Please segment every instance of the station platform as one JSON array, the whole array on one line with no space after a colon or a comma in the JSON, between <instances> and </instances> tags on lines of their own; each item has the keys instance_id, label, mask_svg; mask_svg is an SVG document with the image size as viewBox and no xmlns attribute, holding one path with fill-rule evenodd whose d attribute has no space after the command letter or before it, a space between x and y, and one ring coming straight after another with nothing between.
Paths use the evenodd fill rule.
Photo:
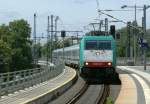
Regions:
<instances>
[{"instance_id":1,"label":"station platform","mask_svg":"<svg viewBox=\"0 0 150 104\"><path fill-rule=\"evenodd\" d=\"M145 71L143 66L118 66L117 68L123 71L123 72L119 74L120 79L122 83L120 92L117 99L116 98L115 104L150 104L150 74L149 68L150 68L148 65L147 67L147 71L146 69Z\"/></svg>"},{"instance_id":2,"label":"station platform","mask_svg":"<svg viewBox=\"0 0 150 104\"><path fill-rule=\"evenodd\" d=\"M47 102L53 99L65 91L73 84L76 79L77 75L76 71L68 67L64 67L66 68L64 69L63 73L62 73L56 77L45 82L41 83L37 85L35 85L29 88L23 89L25 90L20 90L11 94L9 94L6 96L2 96L0 99L0 104L42 104Z\"/></svg>"}]
</instances>

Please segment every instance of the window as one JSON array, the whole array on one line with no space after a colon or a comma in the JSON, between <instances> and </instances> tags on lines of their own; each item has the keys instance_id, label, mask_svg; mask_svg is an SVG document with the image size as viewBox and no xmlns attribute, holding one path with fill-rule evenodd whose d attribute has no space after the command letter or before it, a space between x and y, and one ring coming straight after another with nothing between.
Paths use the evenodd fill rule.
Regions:
<instances>
[{"instance_id":1,"label":"window","mask_svg":"<svg viewBox=\"0 0 150 104\"><path fill-rule=\"evenodd\" d=\"M111 48L111 41L99 41L98 45L99 44L98 46L100 47L97 49L102 50L110 50Z\"/></svg>"},{"instance_id":2,"label":"window","mask_svg":"<svg viewBox=\"0 0 150 104\"><path fill-rule=\"evenodd\" d=\"M85 50L110 50L111 48L111 41L107 41L93 40L89 40L85 42Z\"/></svg>"},{"instance_id":3,"label":"window","mask_svg":"<svg viewBox=\"0 0 150 104\"><path fill-rule=\"evenodd\" d=\"M86 44L85 45L85 49L88 50L97 50L97 41L95 40L90 40L85 42Z\"/></svg>"}]
</instances>

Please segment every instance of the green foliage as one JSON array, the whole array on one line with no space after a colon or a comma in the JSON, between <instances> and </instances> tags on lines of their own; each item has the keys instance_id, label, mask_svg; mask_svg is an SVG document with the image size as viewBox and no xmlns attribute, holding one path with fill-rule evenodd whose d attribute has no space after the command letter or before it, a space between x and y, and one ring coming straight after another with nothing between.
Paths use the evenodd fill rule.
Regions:
<instances>
[{"instance_id":1,"label":"green foliage","mask_svg":"<svg viewBox=\"0 0 150 104\"><path fill-rule=\"evenodd\" d=\"M7 26L4 24L0 26L0 39L4 41L5 42L9 43L11 34L9 30L9 26Z\"/></svg>"},{"instance_id":2,"label":"green foliage","mask_svg":"<svg viewBox=\"0 0 150 104\"><path fill-rule=\"evenodd\" d=\"M127 50L128 46L128 43L129 39L127 31L127 27L124 27L118 30L118 32L119 32L121 36L120 35L120 40L117 41L117 56L120 57L125 57L126 55ZM136 31L134 28L130 27L130 43L131 47L134 47L134 43L133 38L134 40L134 34L133 34L135 30L137 35L138 34L139 36L139 32L136 28ZM133 21L132 24L132 25L137 26L137 23ZM136 37L137 39L137 36Z\"/></svg>"},{"instance_id":3,"label":"green foliage","mask_svg":"<svg viewBox=\"0 0 150 104\"><path fill-rule=\"evenodd\" d=\"M4 25L1 25L0 28L0 38L1 40L0 45L1 45L0 49L2 52L1 51L0 55L5 56L2 54L6 54L5 57L0 57L0 60L7 60L7 62L5 62L9 65L7 65L3 63L3 67L0 67L1 68L3 69L2 72L13 71L19 70L23 70L29 68L31 68L32 59L31 46L30 48L31 42L30 40L29 40L31 32L31 29L29 25L26 20L20 19L22 20L16 20L12 22L10 22L8 26ZM3 53L4 50L8 52L4 53L6 52Z\"/></svg>"},{"instance_id":4,"label":"green foliage","mask_svg":"<svg viewBox=\"0 0 150 104\"><path fill-rule=\"evenodd\" d=\"M30 65L32 61L32 56L31 52L30 41L27 39L30 37L31 29L28 23L24 20L20 20L16 21L16 20L14 21L9 23L9 27L11 34L11 40L12 54L13 52L12 56L12 60L16 60L14 61L13 61L12 65L12 69L15 70L25 69L30 67L32 65Z\"/></svg>"},{"instance_id":5,"label":"green foliage","mask_svg":"<svg viewBox=\"0 0 150 104\"><path fill-rule=\"evenodd\" d=\"M10 63L12 62L11 55L11 49L8 45L7 43L2 40L0 40L0 72L8 72L10 69ZM3 70L4 69L6 70Z\"/></svg>"},{"instance_id":6,"label":"green foliage","mask_svg":"<svg viewBox=\"0 0 150 104\"><path fill-rule=\"evenodd\" d=\"M124 57L125 55L125 47L123 46L121 46L117 48L117 55L120 57Z\"/></svg>"},{"instance_id":7,"label":"green foliage","mask_svg":"<svg viewBox=\"0 0 150 104\"><path fill-rule=\"evenodd\" d=\"M70 38L69 38L65 40L64 41L64 47L72 46L71 45Z\"/></svg>"},{"instance_id":8,"label":"green foliage","mask_svg":"<svg viewBox=\"0 0 150 104\"><path fill-rule=\"evenodd\" d=\"M127 35L127 28L125 27L120 29L117 31L121 34L120 38L121 36L121 39L117 41L117 56L120 57L125 57L126 53L126 50L128 46L128 43L129 39ZM135 52L140 56L139 50L140 51L141 50L139 46L138 42L137 42L139 37L142 37L143 34L140 32L140 30L135 29L131 28L131 36L130 37L131 47L134 47L134 40L133 42L134 38L133 32L137 33L136 34L136 49L139 51ZM147 30L147 34L146 38L148 42L148 43L150 47L150 29ZM150 55L150 51L147 51L147 55L149 58ZM138 26L135 22L131 23L136 26ZM140 27L138 28L142 30L142 28Z\"/></svg>"},{"instance_id":9,"label":"green foliage","mask_svg":"<svg viewBox=\"0 0 150 104\"><path fill-rule=\"evenodd\" d=\"M108 97L106 101L106 104L114 104L114 100L113 102L112 98Z\"/></svg>"},{"instance_id":10,"label":"green foliage","mask_svg":"<svg viewBox=\"0 0 150 104\"><path fill-rule=\"evenodd\" d=\"M121 36L120 35L120 40L117 40L117 56L120 57L124 57L125 55L126 50L127 46L127 34L126 36L127 33L126 28L123 28L117 31L119 32Z\"/></svg>"}]
</instances>

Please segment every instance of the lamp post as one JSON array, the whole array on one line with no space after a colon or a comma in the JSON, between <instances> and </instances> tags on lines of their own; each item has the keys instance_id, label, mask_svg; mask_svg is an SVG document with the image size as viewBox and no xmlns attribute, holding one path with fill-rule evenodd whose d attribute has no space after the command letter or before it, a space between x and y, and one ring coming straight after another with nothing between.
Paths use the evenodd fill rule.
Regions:
<instances>
[{"instance_id":1,"label":"lamp post","mask_svg":"<svg viewBox=\"0 0 150 104\"><path fill-rule=\"evenodd\" d=\"M124 5L120 8L128 8L126 7L131 8L135 8L135 23L136 21L136 12L137 8L140 8L140 10L143 10L143 20L142 18L143 24L143 28L144 34L143 39L146 39L146 9L150 8L150 5L146 6L145 4L144 7L140 6L135 6L137 5L133 6L130 6ZM144 48L144 70L146 70L146 51ZM136 44L135 41L135 33L134 36L134 49L136 49L135 44ZM135 59L136 55L135 53L134 56L134 63L136 59L136 57ZM136 52L136 50L133 51Z\"/></svg>"},{"instance_id":2,"label":"lamp post","mask_svg":"<svg viewBox=\"0 0 150 104\"><path fill-rule=\"evenodd\" d=\"M55 21L55 31L57 31L57 21L59 20L59 16L56 16ZM57 32L55 32L55 41L57 41Z\"/></svg>"},{"instance_id":3,"label":"lamp post","mask_svg":"<svg viewBox=\"0 0 150 104\"><path fill-rule=\"evenodd\" d=\"M143 10L143 16L144 14L143 23L144 33L144 37L142 38L146 39L146 9L150 8L150 5L146 6L147 5L144 5ZM146 70L146 50L144 48L144 70Z\"/></svg>"},{"instance_id":4,"label":"lamp post","mask_svg":"<svg viewBox=\"0 0 150 104\"><path fill-rule=\"evenodd\" d=\"M137 25L136 14L137 8L142 8L138 6L136 6L136 3L134 6L130 6L124 5L121 7L122 9L127 8L134 8L135 16L135 25L134 23L135 27ZM136 62L136 30L134 28L133 32L134 38L134 65Z\"/></svg>"},{"instance_id":5,"label":"lamp post","mask_svg":"<svg viewBox=\"0 0 150 104\"><path fill-rule=\"evenodd\" d=\"M36 43L36 20L37 16L35 12L34 17L34 31L33 32L34 38L33 51L33 56L35 67L37 64L37 56Z\"/></svg>"}]
</instances>

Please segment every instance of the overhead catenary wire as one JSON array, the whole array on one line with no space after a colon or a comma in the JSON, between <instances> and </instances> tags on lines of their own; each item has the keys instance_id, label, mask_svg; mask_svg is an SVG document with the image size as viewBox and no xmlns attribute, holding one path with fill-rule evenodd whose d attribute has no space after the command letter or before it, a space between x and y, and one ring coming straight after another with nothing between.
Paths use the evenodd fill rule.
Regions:
<instances>
[{"instance_id":1,"label":"overhead catenary wire","mask_svg":"<svg viewBox=\"0 0 150 104\"><path fill-rule=\"evenodd\" d=\"M121 22L127 25L127 22L124 21L113 16L103 12L100 10L98 10L98 12L107 16ZM144 32L142 29L136 26L130 25L131 27L138 30L142 33Z\"/></svg>"},{"instance_id":2,"label":"overhead catenary wire","mask_svg":"<svg viewBox=\"0 0 150 104\"><path fill-rule=\"evenodd\" d=\"M117 9L119 10L115 9L103 9L105 10L100 10L102 11L113 12L111 11L116 12L123 12L128 11L126 12L132 11L130 12L134 11L129 9L127 10L121 10ZM141 9L136 9L139 10L143 10Z\"/></svg>"},{"instance_id":3,"label":"overhead catenary wire","mask_svg":"<svg viewBox=\"0 0 150 104\"><path fill-rule=\"evenodd\" d=\"M96 0L97 7L97 11L100 9L99 0ZM100 14L98 14L99 19L100 18Z\"/></svg>"},{"instance_id":4,"label":"overhead catenary wire","mask_svg":"<svg viewBox=\"0 0 150 104\"><path fill-rule=\"evenodd\" d=\"M98 11L100 7L99 3L99 0L96 0L97 5L97 9Z\"/></svg>"}]
</instances>

